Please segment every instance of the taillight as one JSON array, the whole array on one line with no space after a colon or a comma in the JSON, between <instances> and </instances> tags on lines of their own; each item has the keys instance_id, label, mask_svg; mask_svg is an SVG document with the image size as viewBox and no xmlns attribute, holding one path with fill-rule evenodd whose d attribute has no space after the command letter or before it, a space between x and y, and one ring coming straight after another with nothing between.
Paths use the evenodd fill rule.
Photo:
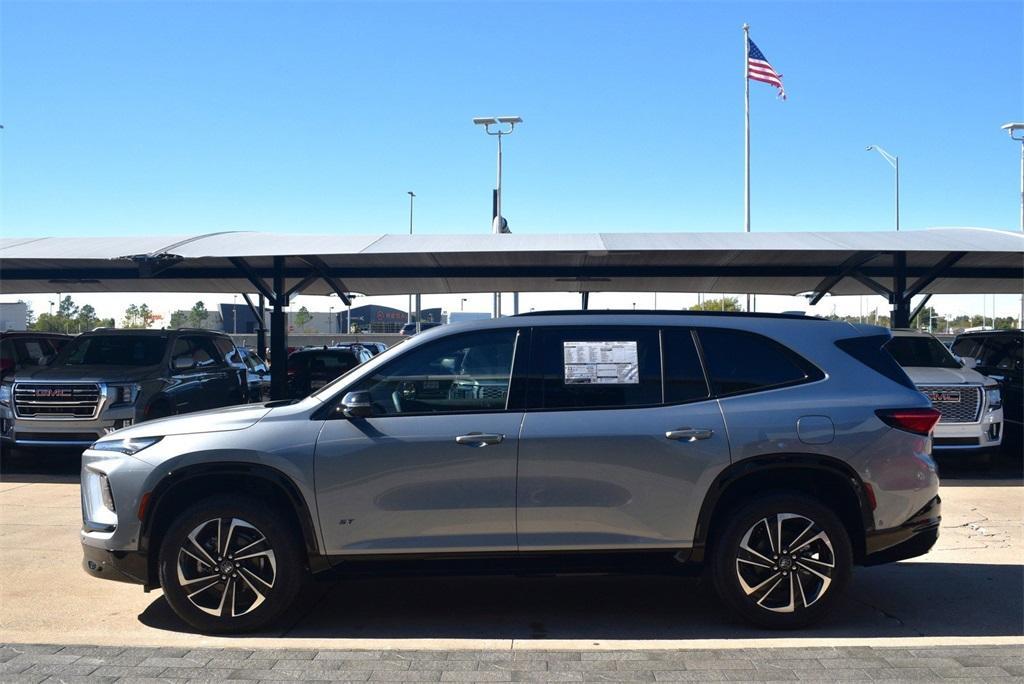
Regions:
<instances>
[{"instance_id":1,"label":"taillight","mask_svg":"<svg viewBox=\"0 0 1024 684\"><path fill-rule=\"evenodd\" d=\"M907 408L903 409L880 409L875 412L878 417L889 426L912 433L922 435L929 435L939 420L941 415L939 411L933 408Z\"/></svg>"}]
</instances>

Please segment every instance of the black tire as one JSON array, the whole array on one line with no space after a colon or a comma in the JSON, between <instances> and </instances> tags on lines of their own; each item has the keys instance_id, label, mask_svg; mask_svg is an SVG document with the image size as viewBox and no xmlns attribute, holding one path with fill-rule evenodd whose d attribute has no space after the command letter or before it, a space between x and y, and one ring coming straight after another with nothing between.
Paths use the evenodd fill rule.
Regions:
<instances>
[{"instance_id":1,"label":"black tire","mask_svg":"<svg viewBox=\"0 0 1024 684\"><path fill-rule=\"evenodd\" d=\"M804 627L821 619L833 608L849 580L852 566L852 551L847 531L835 513L813 498L797 493L780 493L761 497L732 512L712 544L711 555L713 580L718 594L725 603L743 618L761 627L773 629L792 629ZM777 543L779 522L782 515L782 544ZM768 521L772 522L773 531L768 532ZM807 539L816 540L805 546ZM794 556L786 551L798 551ZM791 573L787 568L797 568Z\"/></svg>"},{"instance_id":2,"label":"black tire","mask_svg":"<svg viewBox=\"0 0 1024 684\"><path fill-rule=\"evenodd\" d=\"M308 575L300 542L301 534L289 524L287 515L266 504L238 495L225 495L204 499L185 510L172 522L161 542L158 563L159 576L165 597L175 613L191 626L203 633L237 633L257 630L274 622L292 604ZM190 534L204 546L200 550L189 540ZM229 564L211 572L218 559ZM246 557L232 558L233 551L243 551ZM221 536L214 541L215 525L219 525ZM181 577L193 584L186 589L181 582ZM204 611L203 607L220 613L215 615Z\"/></svg>"}]
</instances>

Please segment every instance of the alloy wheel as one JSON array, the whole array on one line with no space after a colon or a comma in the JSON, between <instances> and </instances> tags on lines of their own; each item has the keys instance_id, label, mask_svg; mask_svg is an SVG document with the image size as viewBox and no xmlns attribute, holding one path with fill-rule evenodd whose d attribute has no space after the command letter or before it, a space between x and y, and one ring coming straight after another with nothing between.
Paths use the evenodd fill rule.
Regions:
<instances>
[{"instance_id":1,"label":"alloy wheel","mask_svg":"<svg viewBox=\"0 0 1024 684\"><path fill-rule=\"evenodd\" d=\"M789 513L778 513L760 519L749 528L743 536L736 553L735 570L741 588L747 598L763 609L780 613L793 613L816 604L827 592L831 584L836 561L833 545L827 534L819 524L805 516Z\"/></svg>"},{"instance_id":2,"label":"alloy wheel","mask_svg":"<svg viewBox=\"0 0 1024 684\"><path fill-rule=\"evenodd\" d=\"M238 617L251 612L261 605L273 589L277 575L277 565L274 551L263 533L247 521L236 518L216 518L200 523L187 536L178 552L177 563L177 579L187 598L195 607L208 614L220 617Z\"/></svg>"}]
</instances>

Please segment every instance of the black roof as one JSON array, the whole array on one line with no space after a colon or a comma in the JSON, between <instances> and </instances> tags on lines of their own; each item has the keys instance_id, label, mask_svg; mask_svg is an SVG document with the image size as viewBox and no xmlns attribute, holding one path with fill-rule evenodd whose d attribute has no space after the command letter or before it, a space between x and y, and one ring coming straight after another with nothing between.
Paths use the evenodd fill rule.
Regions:
<instances>
[{"instance_id":1,"label":"black roof","mask_svg":"<svg viewBox=\"0 0 1024 684\"><path fill-rule=\"evenodd\" d=\"M41 331L31 331L27 330L17 331L8 330L6 331L0 331L0 337L37 337L60 338L71 338L73 335L57 332Z\"/></svg>"},{"instance_id":2,"label":"black roof","mask_svg":"<svg viewBox=\"0 0 1024 684\"><path fill-rule=\"evenodd\" d=\"M587 310L563 310L539 311L517 314L518 317L541 316L613 315L618 316L649 315L702 316L752 318L766 318L804 320L827 321L828 319L808 315L789 313L710 311L704 311L644 310L601 310L589 309Z\"/></svg>"},{"instance_id":3,"label":"black roof","mask_svg":"<svg viewBox=\"0 0 1024 684\"><path fill-rule=\"evenodd\" d=\"M1024 332L1020 329L999 329L995 330L973 331L958 333L957 338L965 337L994 336L1000 336L1004 335L1013 336L1018 336L1024 334Z\"/></svg>"}]
</instances>

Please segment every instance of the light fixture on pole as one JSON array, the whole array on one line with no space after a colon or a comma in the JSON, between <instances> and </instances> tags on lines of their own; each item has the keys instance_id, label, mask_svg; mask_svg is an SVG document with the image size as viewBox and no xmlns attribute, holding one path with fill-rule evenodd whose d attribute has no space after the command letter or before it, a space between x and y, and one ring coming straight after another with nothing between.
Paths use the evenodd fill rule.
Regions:
<instances>
[{"instance_id":1,"label":"light fixture on pole","mask_svg":"<svg viewBox=\"0 0 1024 684\"><path fill-rule=\"evenodd\" d=\"M1017 122L1004 124L1001 128L1007 131L1010 136L1013 140L1021 142L1021 190L1020 197L1021 201L1020 212L1020 228L1024 232L1024 123Z\"/></svg>"},{"instance_id":2,"label":"light fixture on pole","mask_svg":"<svg viewBox=\"0 0 1024 684\"><path fill-rule=\"evenodd\" d=\"M875 150L894 168L895 172L895 229L899 232L900 221L899 198L899 157L891 154L882 148L876 145L870 145L865 149L868 151Z\"/></svg>"},{"instance_id":3,"label":"light fixture on pole","mask_svg":"<svg viewBox=\"0 0 1024 684\"><path fill-rule=\"evenodd\" d=\"M507 224L503 217L502 210L502 138L512 133L516 125L522 123L522 118L518 116L500 116L496 117L473 117L473 123L484 127L485 132L489 135L497 137L497 180L494 192L492 226L492 233L497 234L509 232ZM493 317L498 318L501 314L500 293L495 293L493 303ZM518 308L516 300L516 310Z\"/></svg>"}]
</instances>

